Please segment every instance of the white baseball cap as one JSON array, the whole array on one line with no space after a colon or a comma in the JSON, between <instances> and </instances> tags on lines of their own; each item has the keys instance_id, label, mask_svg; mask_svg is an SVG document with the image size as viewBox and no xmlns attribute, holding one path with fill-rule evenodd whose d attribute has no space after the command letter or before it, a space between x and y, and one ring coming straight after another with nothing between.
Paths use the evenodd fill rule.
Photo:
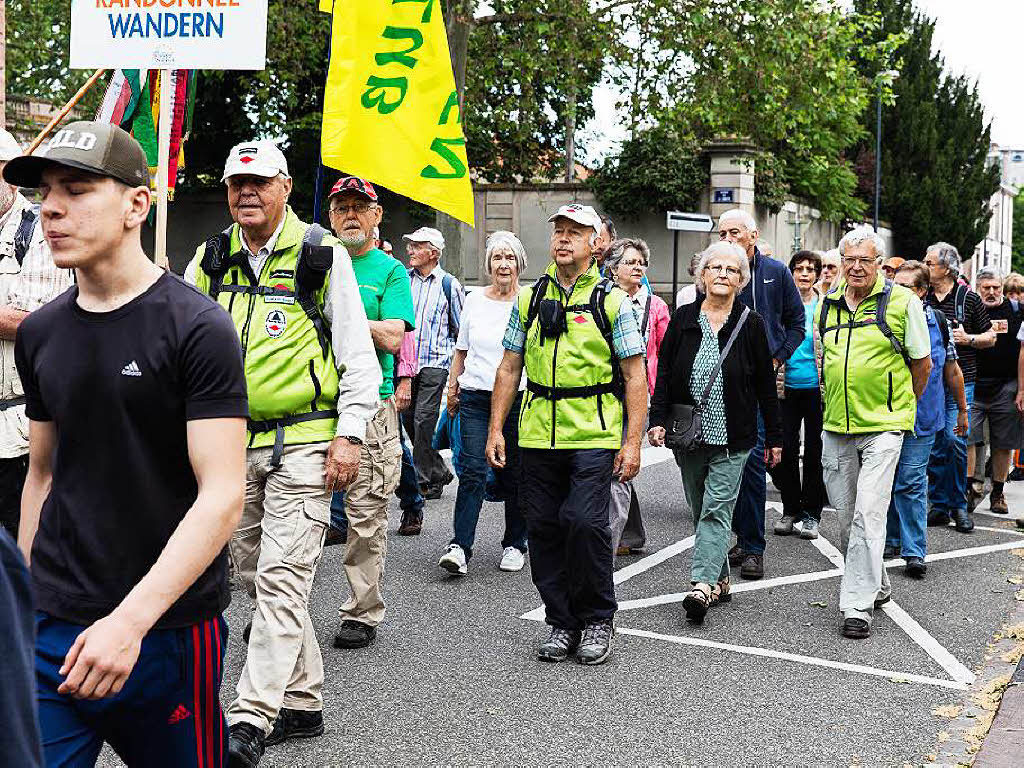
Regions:
<instances>
[{"instance_id":1,"label":"white baseball cap","mask_svg":"<svg viewBox=\"0 0 1024 768\"><path fill-rule=\"evenodd\" d=\"M549 217L548 222L554 222L557 218L562 217L569 219L585 226L592 227L596 233L600 233L602 224L600 217L592 206L584 205L575 203L561 206L554 214Z\"/></svg>"},{"instance_id":2,"label":"white baseball cap","mask_svg":"<svg viewBox=\"0 0 1024 768\"><path fill-rule=\"evenodd\" d=\"M290 177L285 156L274 142L269 140L259 140L239 144L233 147L226 161L222 181L226 181L231 176L247 174L269 178L282 174L286 177Z\"/></svg>"},{"instance_id":3,"label":"white baseball cap","mask_svg":"<svg viewBox=\"0 0 1024 768\"><path fill-rule=\"evenodd\" d=\"M403 235L403 240L410 242L424 242L429 244L441 251L445 248L445 241L441 232L435 228L425 227L421 227L414 232L410 234Z\"/></svg>"},{"instance_id":4,"label":"white baseball cap","mask_svg":"<svg viewBox=\"0 0 1024 768\"><path fill-rule=\"evenodd\" d=\"M5 130L0 129L0 162L6 162L22 155L23 151L19 144L12 134Z\"/></svg>"}]
</instances>

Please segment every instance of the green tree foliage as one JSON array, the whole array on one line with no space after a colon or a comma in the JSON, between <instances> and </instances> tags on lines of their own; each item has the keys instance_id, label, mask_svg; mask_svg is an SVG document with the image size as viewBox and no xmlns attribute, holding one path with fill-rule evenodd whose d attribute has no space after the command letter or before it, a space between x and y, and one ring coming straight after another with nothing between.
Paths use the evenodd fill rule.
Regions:
<instances>
[{"instance_id":1,"label":"green tree foliage","mask_svg":"<svg viewBox=\"0 0 1024 768\"><path fill-rule=\"evenodd\" d=\"M880 36L906 31L901 44L894 51L900 75L893 85L893 101L882 108L881 217L892 224L897 254L907 258L921 258L930 243L943 239L955 245L966 257L985 236L990 216L989 200L999 187L999 170L986 162L990 144L990 126L986 124L976 85L965 78L945 75L942 56L931 49L935 22L915 10L911 0L857 0L856 6L861 12L878 14L882 22L874 34ZM866 137L853 153L861 177L858 189L865 200L873 200L876 112L873 105L862 113ZM874 76L881 68L875 62L860 62L864 76Z\"/></svg>"},{"instance_id":2,"label":"green tree foliage","mask_svg":"<svg viewBox=\"0 0 1024 768\"><path fill-rule=\"evenodd\" d=\"M709 171L706 161L702 159L699 147L694 141L682 138L663 125L639 130L623 144L622 150L603 164L589 181L590 186L608 211L614 215L635 219L650 211L683 210L694 210L698 208L701 194L708 181Z\"/></svg>"},{"instance_id":3,"label":"green tree foliage","mask_svg":"<svg viewBox=\"0 0 1024 768\"><path fill-rule=\"evenodd\" d=\"M854 55L873 58L875 43L861 44L864 32L875 24L871 17L848 13L840 3L805 0L690 0L668 3L658 0L640 0L625 21L630 27L620 59L630 64L618 71L619 84L630 93L626 103L635 126L654 119L701 143L721 135L751 138L763 151L757 189L758 200L777 210L788 194L810 200L833 220L862 213L864 205L856 195L856 176L844 153L863 133L861 117L869 98L866 78L855 68Z\"/></svg>"},{"instance_id":4,"label":"green tree foliage","mask_svg":"<svg viewBox=\"0 0 1024 768\"><path fill-rule=\"evenodd\" d=\"M1020 194L1014 199L1013 208L1012 251L1011 266L1012 271L1020 274L1024 274L1024 194Z\"/></svg>"}]
</instances>

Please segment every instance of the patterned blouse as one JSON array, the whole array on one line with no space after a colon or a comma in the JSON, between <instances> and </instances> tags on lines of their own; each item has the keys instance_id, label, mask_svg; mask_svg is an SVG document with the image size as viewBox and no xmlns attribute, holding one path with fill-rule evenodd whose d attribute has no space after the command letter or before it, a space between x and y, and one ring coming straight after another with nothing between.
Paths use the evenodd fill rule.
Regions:
<instances>
[{"instance_id":1,"label":"patterned blouse","mask_svg":"<svg viewBox=\"0 0 1024 768\"><path fill-rule=\"evenodd\" d=\"M694 360L694 366L691 373L690 390L695 403L699 401L720 355L718 337L704 313L700 312L698 316L702 334L701 342ZM703 413L701 422L703 441L706 445L724 446L728 444L727 424L724 404L722 376L720 372L711 389L707 406Z\"/></svg>"}]
</instances>

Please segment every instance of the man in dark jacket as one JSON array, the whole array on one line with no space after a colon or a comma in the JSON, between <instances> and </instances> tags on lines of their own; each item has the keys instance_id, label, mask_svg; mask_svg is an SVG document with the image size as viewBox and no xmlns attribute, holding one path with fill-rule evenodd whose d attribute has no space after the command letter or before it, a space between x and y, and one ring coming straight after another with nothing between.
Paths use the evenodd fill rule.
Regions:
<instances>
[{"instance_id":1,"label":"man in dark jacket","mask_svg":"<svg viewBox=\"0 0 1024 768\"><path fill-rule=\"evenodd\" d=\"M751 214L740 209L733 209L721 215L718 228L720 239L735 243L745 250L750 261L751 279L739 295L740 301L763 317L770 349L776 369L787 361L801 343L805 333L805 320L803 304L791 274L785 264L763 256L756 247L759 235L756 223ZM766 468L764 461L764 426L759 412L757 441L747 461L732 522L733 530L737 535L737 544L729 552L730 565L740 566L740 576L745 579L761 579L764 573L763 556L765 545Z\"/></svg>"}]
</instances>

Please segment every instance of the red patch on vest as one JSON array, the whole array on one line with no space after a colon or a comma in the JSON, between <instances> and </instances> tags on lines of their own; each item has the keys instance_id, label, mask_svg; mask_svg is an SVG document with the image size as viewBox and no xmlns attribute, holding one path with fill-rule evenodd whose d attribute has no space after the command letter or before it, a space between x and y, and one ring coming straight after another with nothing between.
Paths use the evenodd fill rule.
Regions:
<instances>
[{"instance_id":1,"label":"red patch on vest","mask_svg":"<svg viewBox=\"0 0 1024 768\"><path fill-rule=\"evenodd\" d=\"M574 319L573 321L577 323L586 323L587 321L584 315L577 315Z\"/></svg>"}]
</instances>

